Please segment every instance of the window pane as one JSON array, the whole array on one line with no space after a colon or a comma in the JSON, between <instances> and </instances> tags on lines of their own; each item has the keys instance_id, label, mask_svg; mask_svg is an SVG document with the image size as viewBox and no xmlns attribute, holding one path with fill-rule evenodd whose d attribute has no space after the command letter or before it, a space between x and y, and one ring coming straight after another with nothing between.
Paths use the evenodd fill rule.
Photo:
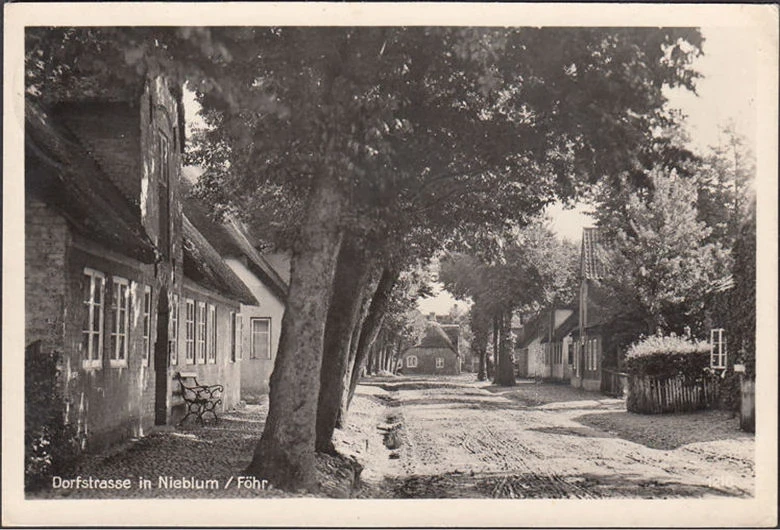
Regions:
<instances>
[{"instance_id":1,"label":"window pane","mask_svg":"<svg viewBox=\"0 0 780 530\"><path fill-rule=\"evenodd\" d=\"M269 321L265 319L254 319L253 322L254 330L257 332L262 332L267 333L269 328Z\"/></svg>"},{"instance_id":2,"label":"window pane","mask_svg":"<svg viewBox=\"0 0 780 530\"><path fill-rule=\"evenodd\" d=\"M104 279L99 277L94 277L94 299L96 304L102 305L103 301Z\"/></svg>"},{"instance_id":3,"label":"window pane","mask_svg":"<svg viewBox=\"0 0 780 530\"><path fill-rule=\"evenodd\" d=\"M259 338L258 356L263 359L270 358L269 351L268 342L268 338L267 334L262 334Z\"/></svg>"},{"instance_id":4,"label":"window pane","mask_svg":"<svg viewBox=\"0 0 780 530\"><path fill-rule=\"evenodd\" d=\"M94 284L93 277L89 275L85 275L84 280L82 300L86 303L90 303L93 299L92 292L93 287L94 289Z\"/></svg>"}]
</instances>

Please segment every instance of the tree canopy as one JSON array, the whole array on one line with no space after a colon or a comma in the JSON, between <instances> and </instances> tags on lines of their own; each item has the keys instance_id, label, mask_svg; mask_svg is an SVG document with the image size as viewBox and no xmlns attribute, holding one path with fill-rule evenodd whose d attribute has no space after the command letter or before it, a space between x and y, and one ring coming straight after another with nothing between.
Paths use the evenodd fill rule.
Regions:
<instances>
[{"instance_id":1,"label":"tree canopy","mask_svg":"<svg viewBox=\"0 0 780 530\"><path fill-rule=\"evenodd\" d=\"M679 176L676 172L657 169L648 174L652 189L631 191L624 209L619 215L608 209L599 210L597 215L604 234L605 242L601 250L607 271L603 281L612 294L611 311L625 322L633 322L638 332L650 334L658 327L673 329L680 332L685 325L700 326L704 299L714 283L728 273L726 252L719 244L708 241L712 230L698 218L696 186L693 181Z\"/></svg>"}]
</instances>

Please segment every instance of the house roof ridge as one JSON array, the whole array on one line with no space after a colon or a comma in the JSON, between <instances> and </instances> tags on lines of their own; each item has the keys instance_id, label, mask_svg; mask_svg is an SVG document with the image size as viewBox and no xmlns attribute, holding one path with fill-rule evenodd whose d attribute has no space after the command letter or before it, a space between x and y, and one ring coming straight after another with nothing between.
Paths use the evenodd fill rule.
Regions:
<instances>
[{"instance_id":1,"label":"house roof ridge","mask_svg":"<svg viewBox=\"0 0 780 530\"><path fill-rule=\"evenodd\" d=\"M276 289L283 298L286 298L289 285L259 251L254 247L242 228L241 221L234 216L228 213L226 223L229 227L229 232L239 246L241 250L256 266L259 270L271 283L271 287Z\"/></svg>"},{"instance_id":2,"label":"house roof ridge","mask_svg":"<svg viewBox=\"0 0 780 530\"><path fill-rule=\"evenodd\" d=\"M219 293L232 297L241 302L251 305L259 305L259 302L246 285L223 260L222 256L210 243L184 213L182 219L182 234L184 241L185 275L196 282Z\"/></svg>"}]
</instances>

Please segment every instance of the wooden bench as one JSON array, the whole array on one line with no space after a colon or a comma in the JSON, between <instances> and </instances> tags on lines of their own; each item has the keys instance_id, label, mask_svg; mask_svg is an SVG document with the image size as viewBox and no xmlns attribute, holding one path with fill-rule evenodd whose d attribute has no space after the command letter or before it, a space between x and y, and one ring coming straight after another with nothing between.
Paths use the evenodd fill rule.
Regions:
<instances>
[{"instance_id":1,"label":"wooden bench","mask_svg":"<svg viewBox=\"0 0 780 530\"><path fill-rule=\"evenodd\" d=\"M186 413L177 425L182 425L187 418L194 415L198 421L202 426L204 414L212 413L216 423L219 419L216 412L216 408L222 403L221 395L224 390L224 386L220 384L212 385L202 385L197 382L197 372L179 372L175 375L180 385L181 393L180 395L186 406Z\"/></svg>"}]
</instances>

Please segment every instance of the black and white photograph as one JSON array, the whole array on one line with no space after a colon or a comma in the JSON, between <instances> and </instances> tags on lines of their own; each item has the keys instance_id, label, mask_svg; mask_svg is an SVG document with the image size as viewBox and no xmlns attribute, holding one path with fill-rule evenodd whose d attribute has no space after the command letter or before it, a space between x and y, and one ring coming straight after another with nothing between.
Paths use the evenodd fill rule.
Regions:
<instances>
[{"instance_id":1,"label":"black and white photograph","mask_svg":"<svg viewBox=\"0 0 780 530\"><path fill-rule=\"evenodd\" d=\"M778 6L774 5L475 4L145 4L105 5L5 5L3 294L3 524L136 524L216 526L772 526L777 524L777 147Z\"/></svg>"}]
</instances>

